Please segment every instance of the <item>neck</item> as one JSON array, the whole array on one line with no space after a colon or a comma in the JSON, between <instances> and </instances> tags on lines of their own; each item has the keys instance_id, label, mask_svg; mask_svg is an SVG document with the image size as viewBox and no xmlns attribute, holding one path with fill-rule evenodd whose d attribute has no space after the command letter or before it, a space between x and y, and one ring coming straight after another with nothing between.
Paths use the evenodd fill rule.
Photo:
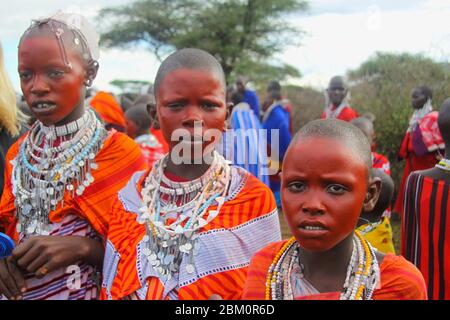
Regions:
<instances>
[{"instance_id":1,"label":"neck","mask_svg":"<svg viewBox=\"0 0 450 320\"><path fill-rule=\"evenodd\" d=\"M178 164L174 164L170 156L171 152L169 154L166 168L165 170L175 175L188 180L194 180L202 176L208 170L211 165L203 161L199 164L184 164L186 163Z\"/></svg>"},{"instance_id":2,"label":"neck","mask_svg":"<svg viewBox=\"0 0 450 320\"><path fill-rule=\"evenodd\" d=\"M338 280L336 282L344 282L349 262L351 258L353 247L353 231L350 235L330 250L324 252L310 251L300 248L300 260L304 267L304 273L306 278L311 279L319 279L325 274L327 278L332 277Z\"/></svg>"},{"instance_id":3,"label":"neck","mask_svg":"<svg viewBox=\"0 0 450 320\"><path fill-rule=\"evenodd\" d=\"M82 102L81 104L77 105L71 113L65 118L58 122L53 125L57 126L61 126L77 120L83 116L85 111L84 105ZM85 99L81 100L84 101L84 100Z\"/></svg>"}]
</instances>

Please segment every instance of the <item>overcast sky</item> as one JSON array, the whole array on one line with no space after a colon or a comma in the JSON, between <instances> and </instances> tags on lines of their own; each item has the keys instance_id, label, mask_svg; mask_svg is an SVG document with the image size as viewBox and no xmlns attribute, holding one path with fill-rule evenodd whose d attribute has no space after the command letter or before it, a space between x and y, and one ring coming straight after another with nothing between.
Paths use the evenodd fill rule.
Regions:
<instances>
[{"instance_id":1,"label":"overcast sky","mask_svg":"<svg viewBox=\"0 0 450 320\"><path fill-rule=\"evenodd\" d=\"M293 22L306 32L300 47L287 47L276 57L282 61L296 66L303 73L303 78L294 83L323 88L330 77L336 74L343 74L348 70L357 67L377 51L422 53L436 60L450 62L450 0L375 0L371 1L359 0L311 0L309 12L293 18ZM3 7L0 13L0 40L3 46L7 68L16 89L20 90L17 72L17 43L22 32L29 26L31 19L49 15L60 9L72 12L80 12L94 23L97 12L102 7L129 3L129 0L16 0ZM116 79L132 79L153 81L160 62L150 54L141 50L132 49L128 51L120 50L102 50L100 60L100 72L94 84L97 88L110 90L109 81Z\"/></svg>"}]
</instances>

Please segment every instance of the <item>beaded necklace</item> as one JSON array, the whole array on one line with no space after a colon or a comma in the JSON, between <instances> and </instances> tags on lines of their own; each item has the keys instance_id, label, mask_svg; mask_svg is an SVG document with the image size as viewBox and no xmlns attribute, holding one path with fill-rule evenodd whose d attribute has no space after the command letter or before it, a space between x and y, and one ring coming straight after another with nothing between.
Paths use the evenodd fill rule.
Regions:
<instances>
[{"instance_id":1,"label":"beaded necklace","mask_svg":"<svg viewBox=\"0 0 450 320\"><path fill-rule=\"evenodd\" d=\"M146 226L146 234L143 239L144 245L143 253L163 281L170 280L174 274L179 272L183 257L187 255L187 262L185 266L186 272L190 274L195 271L194 262L194 257L197 251L197 241L199 230L205 226L218 215L227 195L231 179L231 169L229 162L215 151L211 166L203 176L190 182L174 182L164 176L164 170L168 159L168 155L156 162L146 179L141 194L144 206L140 209L140 214L137 218L137 222ZM217 204L217 209L208 211L209 207ZM167 197L165 204L161 197Z\"/></svg>"},{"instance_id":2,"label":"beaded necklace","mask_svg":"<svg viewBox=\"0 0 450 320\"><path fill-rule=\"evenodd\" d=\"M377 259L373 248L368 241L364 239L358 231L355 231L352 255L348 267L343 289L340 295L340 300L369 300L371 299L376 286L379 281L380 274ZM294 237L287 241L276 255L268 271L266 280L265 297L266 300L291 300L295 298L293 290L290 283L291 275L294 264L299 263L299 246Z\"/></svg>"},{"instance_id":3,"label":"beaded necklace","mask_svg":"<svg viewBox=\"0 0 450 320\"><path fill-rule=\"evenodd\" d=\"M450 172L450 159L443 158L439 163L434 166L445 171Z\"/></svg>"},{"instance_id":4,"label":"beaded necklace","mask_svg":"<svg viewBox=\"0 0 450 320\"><path fill-rule=\"evenodd\" d=\"M98 168L95 158L107 135L107 132L92 110L87 110L80 119L62 126L52 126L48 127L38 121L32 126L28 134L19 147L18 155L11 162L13 166L12 177L13 191L18 218L17 231L27 235L48 235L51 229L51 223L48 218L50 211L56 210L58 206L64 207L64 195L66 191L78 196L82 195L84 191L94 180L91 171ZM56 142L60 142L59 146L55 146Z\"/></svg>"}]
</instances>

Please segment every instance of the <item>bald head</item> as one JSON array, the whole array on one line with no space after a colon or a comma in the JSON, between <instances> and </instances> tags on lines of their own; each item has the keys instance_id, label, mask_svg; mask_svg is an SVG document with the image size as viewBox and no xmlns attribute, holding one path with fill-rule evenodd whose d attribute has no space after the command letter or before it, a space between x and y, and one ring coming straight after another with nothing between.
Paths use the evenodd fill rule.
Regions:
<instances>
[{"instance_id":1,"label":"bald head","mask_svg":"<svg viewBox=\"0 0 450 320\"><path fill-rule=\"evenodd\" d=\"M447 147L447 149L450 145L450 98L449 98L445 100L440 109L438 119L438 124L440 132L442 136Z\"/></svg>"},{"instance_id":2,"label":"bald head","mask_svg":"<svg viewBox=\"0 0 450 320\"><path fill-rule=\"evenodd\" d=\"M135 123L140 130L147 131L150 129L151 123L151 119L149 113L148 113L146 104L138 104L128 109L125 114L125 117Z\"/></svg>"},{"instance_id":3,"label":"bald head","mask_svg":"<svg viewBox=\"0 0 450 320\"><path fill-rule=\"evenodd\" d=\"M377 218L381 218L381 217L384 212L391 204L394 194L395 189L395 185L393 179L383 171L379 169L372 169L372 176L381 179L381 190L380 195L376 204L374 208L371 213L377 215Z\"/></svg>"},{"instance_id":4,"label":"bald head","mask_svg":"<svg viewBox=\"0 0 450 320\"><path fill-rule=\"evenodd\" d=\"M336 88L346 88L346 85L343 77L341 76L334 76L330 81L328 87L329 89Z\"/></svg>"},{"instance_id":5,"label":"bald head","mask_svg":"<svg viewBox=\"0 0 450 320\"><path fill-rule=\"evenodd\" d=\"M363 117L359 117L359 118L354 119L351 121L351 125L352 124L361 130L366 136L369 140L369 143L371 143L374 135L374 131L373 122L367 118Z\"/></svg>"},{"instance_id":6,"label":"bald head","mask_svg":"<svg viewBox=\"0 0 450 320\"><path fill-rule=\"evenodd\" d=\"M162 82L167 75L172 72L181 69L189 69L209 72L215 75L219 81L223 84L224 92L226 91L226 82L223 69L217 59L207 52L199 49L189 48L177 51L164 60L158 70L155 80L154 87L154 91L157 99L157 95L159 87Z\"/></svg>"},{"instance_id":7,"label":"bald head","mask_svg":"<svg viewBox=\"0 0 450 320\"><path fill-rule=\"evenodd\" d=\"M372 166L371 149L369 141L362 131L355 126L347 122L339 120L329 119L325 120L316 120L310 122L300 129L294 137L291 144L293 147L299 140L312 137L319 138L333 139L349 148L357 157L365 163L370 173Z\"/></svg>"}]
</instances>

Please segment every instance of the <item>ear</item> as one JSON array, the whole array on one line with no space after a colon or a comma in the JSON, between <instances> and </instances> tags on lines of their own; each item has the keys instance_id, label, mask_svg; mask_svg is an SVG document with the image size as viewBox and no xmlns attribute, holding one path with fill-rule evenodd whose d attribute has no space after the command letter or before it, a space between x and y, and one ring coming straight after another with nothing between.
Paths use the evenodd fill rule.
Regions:
<instances>
[{"instance_id":1,"label":"ear","mask_svg":"<svg viewBox=\"0 0 450 320\"><path fill-rule=\"evenodd\" d=\"M370 178L369 184L367 190L366 196L364 200L363 208L363 212L370 212L374 209L379 197L381 190L381 179L377 177L373 177L375 178Z\"/></svg>"},{"instance_id":2,"label":"ear","mask_svg":"<svg viewBox=\"0 0 450 320\"><path fill-rule=\"evenodd\" d=\"M150 103L148 104L147 105L147 111L152 121L152 127L157 130L160 129L158 118L157 116L156 105L155 103Z\"/></svg>"},{"instance_id":3,"label":"ear","mask_svg":"<svg viewBox=\"0 0 450 320\"><path fill-rule=\"evenodd\" d=\"M89 62L86 68L85 86L89 87L91 86L95 78L96 78L99 67L99 63L97 61L93 60Z\"/></svg>"}]
</instances>

